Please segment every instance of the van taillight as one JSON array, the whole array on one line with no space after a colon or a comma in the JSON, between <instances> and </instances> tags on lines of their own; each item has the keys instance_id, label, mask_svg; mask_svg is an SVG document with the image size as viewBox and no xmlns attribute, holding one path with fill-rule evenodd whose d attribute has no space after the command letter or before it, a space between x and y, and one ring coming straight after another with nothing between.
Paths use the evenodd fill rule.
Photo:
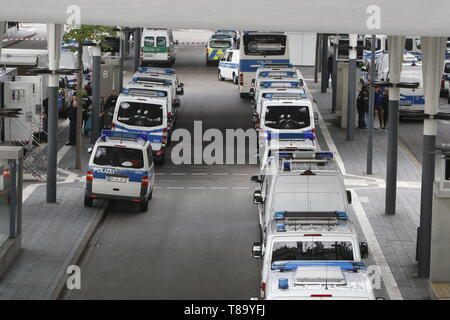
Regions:
<instances>
[{"instance_id":1,"label":"van taillight","mask_svg":"<svg viewBox=\"0 0 450 320\"><path fill-rule=\"evenodd\" d=\"M165 145L167 141L167 128L164 128L162 132L162 144Z\"/></svg>"},{"instance_id":2,"label":"van taillight","mask_svg":"<svg viewBox=\"0 0 450 320\"><path fill-rule=\"evenodd\" d=\"M314 135L315 132L315 128L311 128L313 129L311 130Z\"/></svg>"},{"instance_id":3,"label":"van taillight","mask_svg":"<svg viewBox=\"0 0 450 320\"><path fill-rule=\"evenodd\" d=\"M143 55L143 50L141 48L140 52L140 56L142 59Z\"/></svg>"},{"instance_id":4,"label":"van taillight","mask_svg":"<svg viewBox=\"0 0 450 320\"><path fill-rule=\"evenodd\" d=\"M243 77L244 79L243 73L240 73L239 76L239 85L242 86L244 85L244 82Z\"/></svg>"},{"instance_id":5,"label":"van taillight","mask_svg":"<svg viewBox=\"0 0 450 320\"><path fill-rule=\"evenodd\" d=\"M89 181L93 181L93 172L89 170L88 169L86 176L86 180Z\"/></svg>"},{"instance_id":6,"label":"van taillight","mask_svg":"<svg viewBox=\"0 0 450 320\"><path fill-rule=\"evenodd\" d=\"M11 174L10 169L4 169L3 176L5 178L10 178L11 176Z\"/></svg>"},{"instance_id":7,"label":"van taillight","mask_svg":"<svg viewBox=\"0 0 450 320\"><path fill-rule=\"evenodd\" d=\"M112 123L111 126L111 128L115 128L116 124L115 126L115 123Z\"/></svg>"},{"instance_id":8,"label":"van taillight","mask_svg":"<svg viewBox=\"0 0 450 320\"><path fill-rule=\"evenodd\" d=\"M266 289L266 283L264 282L261 283L261 288L264 293Z\"/></svg>"},{"instance_id":9,"label":"van taillight","mask_svg":"<svg viewBox=\"0 0 450 320\"><path fill-rule=\"evenodd\" d=\"M333 295L331 294L311 294L310 297L314 297L318 298L325 297L333 297Z\"/></svg>"},{"instance_id":10,"label":"van taillight","mask_svg":"<svg viewBox=\"0 0 450 320\"><path fill-rule=\"evenodd\" d=\"M144 186L148 186L149 181L148 180L149 177L147 176L143 176L142 179L141 185Z\"/></svg>"}]
</instances>

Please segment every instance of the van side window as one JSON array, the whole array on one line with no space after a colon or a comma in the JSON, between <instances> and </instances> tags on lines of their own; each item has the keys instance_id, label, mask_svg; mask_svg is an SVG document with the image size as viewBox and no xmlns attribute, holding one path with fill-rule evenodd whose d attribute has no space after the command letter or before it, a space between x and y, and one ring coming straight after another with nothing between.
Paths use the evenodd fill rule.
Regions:
<instances>
[{"instance_id":1,"label":"van side window","mask_svg":"<svg viewBox=\"0 0 450 320\"><path fill-rule=\"evenodd\" d=\"M166 44L166 37L157 37L157 47L164 47L168 46Z\"/></svg>"},{"instance_id":2,"label":"van side window","mask_svg":"<svg viewBox=\"0 0 450 320\"><path fill-rule=\"evenodd\" d=\"M231 62L232 60L233 52L229 52L227 59L228 62Z\"/></svg>"},{"instance_id":3,"label":"van side window","mask_svg":"<svg viewBox=\"0 0 450 320\"><path fill-rule=\"evenodd\" d=\"M149 167L153 164L153 160L152 149L150 145L147 149L148 160L149 166Z\"/></svg>"}]
</instances>

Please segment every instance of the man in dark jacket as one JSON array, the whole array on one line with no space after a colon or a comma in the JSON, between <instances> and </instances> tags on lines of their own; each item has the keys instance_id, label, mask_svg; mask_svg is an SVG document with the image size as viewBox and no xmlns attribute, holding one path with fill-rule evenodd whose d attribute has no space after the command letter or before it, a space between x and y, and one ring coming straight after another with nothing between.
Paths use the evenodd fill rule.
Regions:
<instances>
[{"instance_id":1,"label":"man in dark jacket","mask_svg":"<svg viewBox=\"0 0 450 320\"><path fill-rule=\"evenodd\" d=\"M68 112L69 124L69 139L67 143L65 144L68 146L72 146L76 144L76 131L77 113L78 101L76 96L75 95L72 97L72 101L67 111Z\"/></svg>"},{"instance_id":2,"label":"man in dark jacket","mask_svg":"<svg viewBox=\"0 0 450 320\"><path fill-rule=\"evenodd\" d=\"M357 101L358 121L358 129L365 129L367 128L365 119L368 111L369 100L369 96L367 88L363 86L358 96Z\"/></svg>"},{"instance_id":3,"label":"man in dark jacket","mask_svg":"<svg viewBox=\"0 0 450 320\"><path fill-rule=\"evenodd\" d=\"M109 97L108 97L104 106L103 119L104 117L104 124L105 128L110 128L111 124L111 116L114 111L114 110L118 97L117 93L114 89Z\"/></svg>"},{"instance_id":4,"label":"man in dark jacket","mask_svg":"<svg viewBox=\"0 0 450 320\"><path fill-rule=\"evenodd\" d=\"M387 128L387 124L389 107L389 90L385 88L384 93L382 100L383 118L384 123L382 129L386 129Z\"/></svg>"}]
</instances>

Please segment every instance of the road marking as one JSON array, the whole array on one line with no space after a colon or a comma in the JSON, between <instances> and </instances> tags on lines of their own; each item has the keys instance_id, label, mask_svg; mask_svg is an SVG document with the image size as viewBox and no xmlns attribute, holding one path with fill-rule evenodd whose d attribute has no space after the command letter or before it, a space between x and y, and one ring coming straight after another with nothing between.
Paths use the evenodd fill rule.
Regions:
<instances>
[{"instance_id":1,"label":"road marking","mask_svg":"<svg viewBox=\"0 0 450 320\"><path fill-rule=\"evenodd\" d=\"M249 187L234 187L231 189L236 190L248 190L251 188Z\"/></svg>"},{"instance_id":2,"label":"road marking","mask_svg":"<svg viewBox=\"0 0 450 320\"><path fill-rule=\"evenodd\" d=\"M244 173L234 173L231 175L236 176L247 176L250 174Z\"/></svg>"},{"instance_id":3,"label":"road marking","mask_svg":"<svg viewBox=\"0 0 450 320\"><path fill-rule=\"evenodd\" d=\"M59 163L62 159L67 153L70 149L70 146L67 146L65 145L58 151L57 156L57 164L59 164Z\"/></svg>"},{"instance_id":4,"label":"road marking","mask_svg":"<svg viewBox=\"0 0 450 320\"><path fill-rule=\"evenodd\" d=\"M188 189L193 190L204 190L208 188L204 187L188 187Z\"/></svg>"},{"instance_id":5,"label":"road marking","mask_svg":"<svg viewBox=\"0 0 450 320\"><path fill-rule=\"evenodd\" d=\"M352 194L352 205L360 225L362 229L371 252L373 256L376 263L380 269L381 275L383 279L386 289L391 300L403 300L403 298L387 261L375 234L364 210L360 200L357 194L354 189L349 189Z\"/></svg>"},{"instance_id":6,"label":"road marking","mask_svg":"<svg viewBox=\"0 0 450 320\"><path fill-rule=\"evenodd\" d=\"M210 189L215 190L226 190L229 188L227 187L210 187Z\"/></svg>"},{"instance_id":7,"label":"road marking","mask_svg":"<svg viewBox=\"0 0 450 320\"><path fill-rule=\"evenodd\" d=\"M351 191L353 198L352 205L370 249L374 257L375 262L380 268L381 274L389 297L393 300L403 300L402 296L395 279L389 266L375 234L356 192L354 189L348 189ZM334 153L334 157L343 175L346 173L344 164L336 146L331 136L318 108L315 102L313 102L318 112L319 126L327 144L329 149ZM314 98L313 97L305 81L305 88L307 93L310 98Z\"/></svg>"},{"instance_id":8,"label":"road marking","mask_svg":"<svg viewBox=\"0 0 450 320\"><path fill-rule=\"evenodd\" d=\"M188 174L186 173L169 173L170 175L179 176L184 176Z\"/></svg>"},{"instance_id":9,"label":"road marking","mask_svg":"<svg viewBox=\"0 0 450 320\"><path fill-rule=\"evenodd\" d=\"M168 189L183 189L186 187L165 187Z\"/></svg>"},{"instance_id":10,"label":"road marking","mask_svg":"<svg viewBox=\"0 0 450 320\"><path fill-rule=\"evenodd\" d=\"M191 173L192 176L205 176L208 174L206 173Z\"/></svg>"},{"instance_id":11,"label":"road marking","mask_svg":"<svg viewBox=\"0 0 450 320\"><path fill-rule=\"evenodd\" d=\"M211 175L216 176L226 176L230 174L226 173L214 173Z\"/></svg>"}]
</instances>

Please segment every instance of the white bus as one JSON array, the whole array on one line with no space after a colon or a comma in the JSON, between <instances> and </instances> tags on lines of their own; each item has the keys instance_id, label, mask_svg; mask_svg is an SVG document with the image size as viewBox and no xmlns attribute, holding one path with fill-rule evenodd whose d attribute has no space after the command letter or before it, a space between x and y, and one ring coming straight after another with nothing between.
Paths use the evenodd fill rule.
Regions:
<instances>
[{"instance_id":1,"label":"white bus","mask_svg":"<svg viewBox=\"0 0 450 320\"><path fill-rule=\"evenodd\" d=\"M288 38L286 34L281 32L244 32L240 41L239 49L240 53L239 76L239 89L241 97L247 97L252 85L252 81L256 76L256 72L259 67L267 65L285 65L290 63L289 53Z\"/></svg>"}]
</instances>

